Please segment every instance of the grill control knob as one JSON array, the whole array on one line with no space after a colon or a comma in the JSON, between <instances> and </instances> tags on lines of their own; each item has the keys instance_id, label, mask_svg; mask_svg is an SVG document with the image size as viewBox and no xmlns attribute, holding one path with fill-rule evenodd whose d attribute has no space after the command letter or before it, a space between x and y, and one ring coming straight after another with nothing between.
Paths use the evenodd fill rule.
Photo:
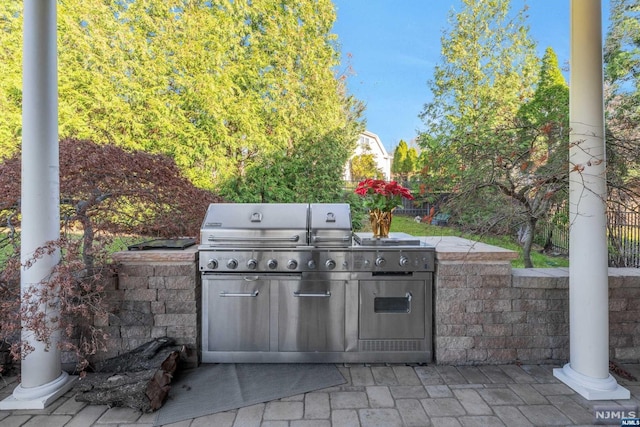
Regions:
<instances>
[{"instance_id":1,"label":"grill control knob","mask_svg":"<svg viewBox=\"0 0 640 427\"><path fill-rule=\"evenodd\" d=\"M315 269L316 267L316 262L313 260L309 260L307 263L307 267L311 270Z\"/></svg>"},{"instance_id":2,"label":"grill control knob","mask_svg":"<svg viewBox=\"0 0 640 427\"><path fill-rule=\"evenodd\" d=\"M249 259L247 262L247 268L251 270L255 270L256 269L258 265L258 261L255 259Z\"/></svg>"},{"instance_id":3,"label":"grill control knob","mask_svg":"<svg viewBox=\"0 0 640 427\"><path fill-rule=\"evenodd\" d=\"M297 268L298 264L297 260L291 259L287 261L287 268L291 270L295 270Z\"/></svg>"},{"instance_id":4,"label":"grill control knob","mask_svg":"<svg viewBox=\"0 0 640 427\"><path fill-rule=\"evenodd\" d=\"M267 267L272 270L277 268L278 264L277 260L273 259L269 259L267 262Z\"/></svg>"},{"instance_id":5,"label":"grill control knob","mask_svg":"<svg viewBox=\"0 0 640 427\"><path fill-rule=\"evenodd\" d=\"M236 269L238 265L238 261L235 259L229 259L227 263L227 267L230 269Z\"/></svg>"},{"instance_id":6,"label":"grill control knob","mask_svg":"<svg viewBox=\"0 0 640 427\"><path fill-rule=\"evenodd\" d=\"M210 259L207 264L207 268L210 269L215 269L218 267L218 263L216 259Z\"/></svg>"},{"instance_id":7,"label":"grill control knob","mask_svg":"<svg viewBox=\"0 0 640 427\"><path fill-rule=\"evenodd\" d=\"M386 260L382 257L377 257L375 261L375 265L378 267L382 267L386 264Z\"/></svg>"},{"instance_id":8,"label":"grill control knob","mask_svg":"<svg viewBox=\"0 0 640 427\"><path fill-rule=\"evenodd\" d=\"M409 261L408 257L404 256L401 256L399 260L399 265L404 267L405 266L409 265Z\"/></svg>"},{"instance_id":9,"label":"grill control knob","mask_svg":"<svg viewBox=\"0 0 640 427\"><path fill-rule=\"evenodd\" d=\"M328 259L325 263L326 268L330 270L334 269L336 265L336 262L332 259Z\"/></svg>"}]
</instances>

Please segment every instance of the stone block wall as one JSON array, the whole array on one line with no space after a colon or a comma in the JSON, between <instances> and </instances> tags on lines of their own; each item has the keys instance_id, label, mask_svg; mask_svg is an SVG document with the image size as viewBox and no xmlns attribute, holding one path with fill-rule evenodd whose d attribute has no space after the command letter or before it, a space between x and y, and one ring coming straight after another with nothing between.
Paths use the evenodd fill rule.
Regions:
<instances>
[{"instance_id":1,"label":"stone block wall","mask_svg":"<svg viewBox=\"0 0 640 427\"><path fill-rule=\"evenodd\" d=\"M109 333L110 337L106 358L127 352L155 338L168 336L175 339L178 345L186 344L195 349L199 348L199 325L201 290L195 248L191 248L181 251L163 250L119 252L113 256L117 266L117 277L107 292L110 308L109 319L100 319L95 323Z\"/></svg>"},{"instance_id":2,"label":"stone block wall","mask_svg":"<svg viewBox=\"0 0 640 427\"><path fill-rule=\"evenodd\" d=\"M513 287L520 289L528 294L537 293L543 296L546 303L539 305L542 309L546 308L547 312L539 311L531 313L532 327L527 336L533 338L545 333L552 354L565 361L569 359L569 276L568 269L515 269L513 273ZM636 362L640 361L640 282L640 269L632 268L609 268L609 347L610 359L622 362ZM536 321L539 325L546 324L545 328L535 328Z\"/></svg>"},{"instance_id":3,"label":"stone block wall","mask_svg":"<svg viewBox=\"0 0 640 427\"><path fill-rule=\"evenodd\" d=\"M477 262L443 261L438 263L434 299L434 351L436 362L442 364L552 363L561 365L569 360L569 277L567 268L545 269L511 269L509 263L499 262L492 264ZM611 269L609 271L609 304L610 356L612 360L624 362L640 362L640 269Z\"/></svg>"},{"instance_id":4,"label":"stone block wall","mask_svg":"<svg viewBox=\"0 0 640 427\"><path fill-rule=\"evenodd\" d=\"M640 268L609 268L609 301L610 357L615 360L623 362L640 362Z\"/></svg>"},{"instance_id":5,"label":"stone block wall","mask_svg":"<svg viewBox=\"0 0 640 427\"><path fill-rule=\"evenodd\" d=\"M530 331L529 310L534 307L525 307L521 302L522 290L511 287L511 266L509 261L470 261L466 262L440 260L437 264L434 291L434 351L436 362L440 364L477 364L508 363L518 360L540 359L549 356L539 349L542 343L526 343L524 339ZM539 300L531 300L532 305L537 304Z\"/></svg>"}]
</instances>

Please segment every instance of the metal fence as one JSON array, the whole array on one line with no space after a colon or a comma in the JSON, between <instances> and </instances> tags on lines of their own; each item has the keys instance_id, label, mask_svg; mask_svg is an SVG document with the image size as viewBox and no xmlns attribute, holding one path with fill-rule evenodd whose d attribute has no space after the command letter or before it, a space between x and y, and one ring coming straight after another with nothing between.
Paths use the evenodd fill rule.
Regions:
<instances>
[{"instance_id":1,"label":"metal fence","mask_svg":"<svg viewBox=\"0 0 640 427\"><path fill-rule=\"evenodd\" d=\"M633 211L608 211L608 218L609 265L617 267L640 267L640 213Z\"/></svg>"},{"instance_id":2,"label":"metal fence","mask_svg":"<svg viewBox=\"0 0 640 427\"><path fill-rule=\"evenodd\" d=\"M629 211L609 210L607 213L608 249L609 267L629 267L640 268L640 211ZM567 255L569 251L569 226L550 223L539 224L537 235L539 243L546 245L544 249Z\"/></svg>"},{"instance_id":3,"label":"metal fence","mask_svg":"<svg viewBox=\"0 0 640 427\"><path fill-rule=\"evenodd\" d=\"M405 215L414 217L418 216L423 217L428 215L433 204L426 202L418 204L414 201L405 199L402 199L403 206L396 209L394 213L401 215Z\"/></svg>"}]
</instances>

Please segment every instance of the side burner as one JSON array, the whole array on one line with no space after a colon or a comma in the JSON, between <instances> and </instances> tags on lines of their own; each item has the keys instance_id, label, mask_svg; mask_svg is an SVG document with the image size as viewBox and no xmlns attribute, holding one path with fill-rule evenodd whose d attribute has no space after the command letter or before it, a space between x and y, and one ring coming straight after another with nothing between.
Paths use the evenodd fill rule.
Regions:
<instances>
[{"instance_id":1,"label":"side burner","mask_svg":"<svg viewBox=\"0 0 640 427\"><path fill-rule=\"evenodd\" d=\"M385 247L410 246L414 247L423 245L419 239L405 238L384 238L362 237L357 234L354 234L354 242L358 245L362 246Z\"/></svg>"}]
</instances>

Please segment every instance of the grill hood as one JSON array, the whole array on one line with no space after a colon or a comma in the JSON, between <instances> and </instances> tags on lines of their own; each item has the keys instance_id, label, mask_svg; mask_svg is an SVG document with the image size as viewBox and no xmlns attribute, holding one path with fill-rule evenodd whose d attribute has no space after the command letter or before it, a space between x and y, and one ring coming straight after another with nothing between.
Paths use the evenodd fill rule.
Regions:
<instances>
[{"instance_id":1,"label":"grill hood","mask_svg":"<svg viewBox=\"0 0 640 427\"><path fill-rule=\"evenodd\" d=\"M207 247L241 247L245 248L278 247L317 246L345 247L351 245L351 225L350 208L348 204L310 204L296 203L278 204L217 203L209 205L201 230L201 245Z\"/></svg>"}]
</instances>

